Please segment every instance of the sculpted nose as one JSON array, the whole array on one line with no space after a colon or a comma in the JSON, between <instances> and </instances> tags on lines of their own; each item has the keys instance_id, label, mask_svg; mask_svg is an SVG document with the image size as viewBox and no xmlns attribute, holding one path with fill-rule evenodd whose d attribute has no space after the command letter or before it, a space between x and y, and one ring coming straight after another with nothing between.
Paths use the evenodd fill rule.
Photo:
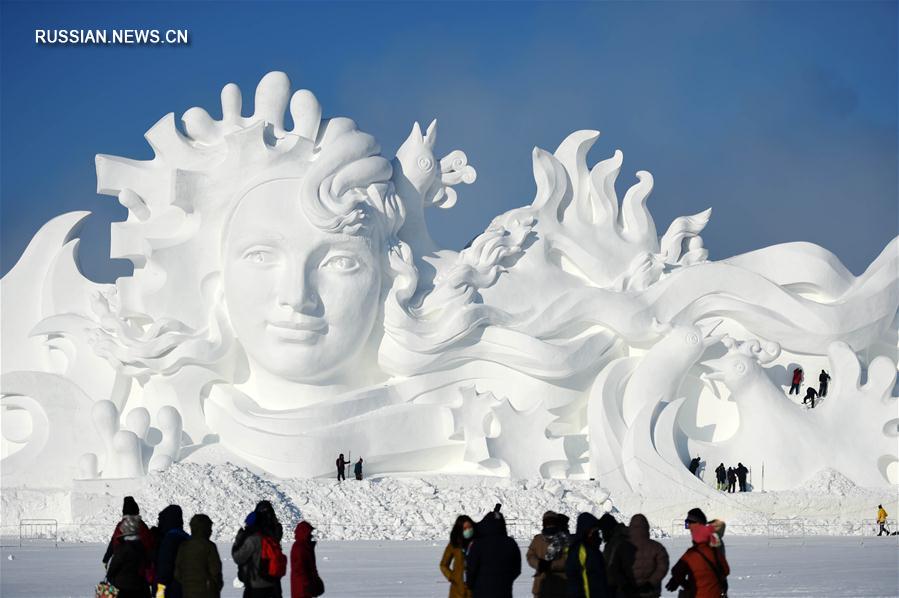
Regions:
<instances>
[{"instance_id":1,"label":"sculpted nose","mask_svg":"<svg viewBox=\"0 0 899 598\"><path fill-rule=\"evenodd\" d=\"M312 280L301 264L287 270L280 279L277 296L279 305L286 307L298 312L313 310L317 303L315 288Z\"/></svg>"}]
</instances>

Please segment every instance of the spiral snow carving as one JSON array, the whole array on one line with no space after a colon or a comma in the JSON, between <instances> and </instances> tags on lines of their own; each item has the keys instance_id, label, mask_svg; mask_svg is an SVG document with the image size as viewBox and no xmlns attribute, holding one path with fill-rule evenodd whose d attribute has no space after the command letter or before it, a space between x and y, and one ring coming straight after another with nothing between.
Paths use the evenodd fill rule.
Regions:
<instances>
[{"instance_id":1,"label":"spiral snow carving","mask_svg":"<svg viewBox=\"0 0 899 598\"><path fill-rule=\"evenodd\" d=\"M292 90L288 75L274 71L260 80L250 116L234 83L221 89L221 120L199 107L161 118L145 135L155 157L144 161L105 155L96 157L97 190L128 208L128 218L111 226L111 257L130 259L135 273L106 286L87 281L77 269L78 226L88 213L61 214L40 230L2 283L3 485L57 487L161 471L187 456L201 463L207 454L235 456L279 476L330 476L334 454L363 455L370 474L435 471L497 476L594 477L610 491L650 495L674 481L701 495L712 490L685 470L690 451L767 469L767 489L791 488L826 465L867 487L897 483L895 361L899 288L899 240L894 239L862 275L855 278L827 249L792 242L715 262L701 239L712 210L676 218L661 236L647 203L658 182L643 170L619 200L622 151L589 166L586 155L600 135L590 130L572 132L552 153L535 147L532 154L536 193L531 203L499 215L461 252L437 247L424 220L425 207L451 209L478 175L463 151L438 149L436 120L423 131L417 122L395 156L383 156L377 141L346 117L329 117L310 90ZM784 394L786 369L799 363L809 372L827 368L833 379L831 394L812 412Z\"/></svg>"}]
</instances>

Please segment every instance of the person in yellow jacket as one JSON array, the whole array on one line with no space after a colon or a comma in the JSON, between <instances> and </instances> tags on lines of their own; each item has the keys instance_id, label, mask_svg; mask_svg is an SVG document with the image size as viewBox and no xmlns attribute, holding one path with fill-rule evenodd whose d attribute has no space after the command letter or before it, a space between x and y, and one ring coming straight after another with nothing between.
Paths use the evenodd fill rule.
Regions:
<instances>
[{"instance_id":1,"label":"person in yellow jacket","mask_svg":"<svg viewBox=\"0 0 899 598\"><path fill-rule=\"evenodd\" d=\"M474 522L468 515L459 515L456 520L450 534L450 540L444 551L440 564L440 569L445 578L450 582L449 598L471 598L471 592L464 580L465 568L465 556L469 545L474 535Z\"/></svg>"},{"instance_id":2,"label":"person in yellow jacket","mask_svg":"<svg viewBox=\"0 0 899 598\"><path fill-rule=\"evenodd\" d=\"M880 536L885 533L889 536L889 531L885 528L888 514L882 505L878 505L877 520L878 525L879 523L879 533L876 535Z\"/></svg>"}]
</instances>

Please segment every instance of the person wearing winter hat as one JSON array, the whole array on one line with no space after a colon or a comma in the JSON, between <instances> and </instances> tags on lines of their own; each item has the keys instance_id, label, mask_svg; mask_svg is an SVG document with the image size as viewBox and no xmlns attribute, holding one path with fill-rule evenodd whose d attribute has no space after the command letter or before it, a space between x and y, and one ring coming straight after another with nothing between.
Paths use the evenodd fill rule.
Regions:
<instances>
[{"instance_id":1,"label":"person wearing winter hat","mask_svg":"<svg viewBox=\"0 0 899 598\"><path fill-rule=\"evenodd\" d=\"M521 574L521 553L515 540L508 536L505 520L497 506L495 510L487 514L476 525L475 540L471 543L466 561L466 582L470 589L473 598L512 598L514 580Z\"/></svg>"},{"instance_id":2,"label":"person wearing winter hat","mask_svg":"<svg viewBox=\"0 0 899 598\"><path fill-rule=\"evenodd\" d=\"M721 546L720 538L716 533L716 526L709 525L705 514L697 507L688 512L685 524L691 532L692 545L671 569L671 578L665 587L672 592L682 587L688 595L698 598L719 598L726 594L728 587L727 580L730 570L728 563ZM721 528L723 534L723 524Z\"/></svg>"},{"instance_id":3,"label":"person wearing winter hat","mask_svg":"<svg viewBox=\"0 0 899 598\"><path fill-rule=\"evenodd\" d=\"M568 598L612 598L616 595L609 589L606 577L606 567L600 547L601 542L600 531L600 521L590 513L586 512L580 514L577 519L575 537L569 548L566 562L567 594Z\"/></svg>"},{"instance_id":4,"label":"person wearing winter hat","mask_svg":"<svg viewBox=\"0 0 899 598\"><path fill-rule=\"evenodd\" d=\"M126 496L123 501L122 513L123 517L117 524L102 559L103 564L108 566L110 560L123 535L122 526L127 521L136 522L138 535L144 548L145 558L143 569L149 581L153 581L153 557L155 550L155 542L149 529L139 516L140 509L133 496Z\"/></svg>"},{"instance_id":5,"label":"person wearing winter hat","mask_svg":"<svg viewBox=\"0 0 899 598\"><path fill-rule=\"evenodd\" d=\"M149 556L140 537L141 527L143 523L138 515L126 514L116 528L119 535L108 563L106 578L118 591L117 596L121 598L150 598L151 594L150 583L146 576L146 566Z\"/></svg>"},{"instance_id":6,"label":"person wearing winter hat","mask_svg":"<svg viewBox=\"0 0 899 598\"><path fill-rule=\"evenodd\" d=\"M257 504L251 517L247 517L247 526L239 530L231 549L232 558L238 567L238 577L245 585L244 598L278 598L282 597L281 580L262 573L261 568L262 555L264 544L280 553L280 542L283 536L283 529L275 514L272 504L264 499Z\"/></svg>"},{"instance_id":7,"label":"person wearing winter hat","mask_svg":"<svg viewBox=\"0 0 899 598\"><path fill-rule=\"evenodd\" d=\"M290 552L290 578L291 598L313 598L324 594L324 584L318 573L315 556L315 547L316 543L312 538L313 526L307 521L300 521L295 529L295 541Z\"/></svg>"},{"instance_id":8,"label":"person wearing winter hat","mask_svg":"<svg viewBox=\"0 0 899 598\"><path fill-rule=\"evenodd\" d=\"M619 569L617 573L620 580L618 596L624 598L658 598L661 594L661 583L668 571L669 559L667 551L660 543L650 539L650 529L648 520L644 515L637 513L631 519L629 525L629 541L619 549Z\"/></svg>"},{"instance_id":9,"label":"person wearing winter hat","mask_svg":"<svg viewBox=\"0 0 899 598\"><path fill-rule=\"evenodd\" d=\"M567 586L565 570L570 536L568 529L568 517L551 511L547 511L542 517L542 530L540 534L535 535L530 544L526 554L527 563L535 570L532 591L535 598L564 598Z\"/></svg>"},{"instance_id":10,"label":"person wearing winter hat","mask_svg":"<svg viewBox=\"0 0 899 598\"><path fill-rule=\"evenodd\" d=\"M607 582L613 596L617 595L619 584L624 580L620 580L618 575L621 569L619 558L620 549L628 543L628 528L609 513L605 513L598 519L604 545L602 550L605 565Z\"/></svg>"},{"instance_id":11,"label":"person wearing winter hat","mask_svg":"<svg viewBox=\"0 0 899 598\"><path fill-rule=\"evenodd\" d=\"M157 594L161 586L165 598L182 598L181 586L174 577L175 560L178 553L180 544L190 537L184 530L183 513L179 505L172 504L167 506L159 513L157 526L151 529L156 547L155 563Z\"/></svg>"}]
</instances>

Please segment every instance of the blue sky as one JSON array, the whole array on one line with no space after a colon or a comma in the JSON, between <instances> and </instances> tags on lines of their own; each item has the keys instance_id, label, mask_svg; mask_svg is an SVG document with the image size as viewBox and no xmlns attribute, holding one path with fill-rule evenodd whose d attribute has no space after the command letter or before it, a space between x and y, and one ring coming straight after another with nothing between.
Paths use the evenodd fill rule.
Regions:
<instances>
[{"instance_id":1,"label":"blue sky","mask_svg":"<svg viewBox=\"0 0 899 598\"><path fill-rule=\"evenodd\" d=\"M2 3L0 18L0 265L5 275L42 223L64 211L86 209L94 212L83 230L82 268L94 280L109 281L130 271L130 264L108 260L108 223L126 218L115 198L95 195L94 154L107 153L143 159L153 156L141 135L163 115L201 105L216 115L221 86L233 80L249 99L260 76L271 70L287 71L295 86L313 89L328 115L350 115L392 155L415 121L439 118L439 150L464 149L480 174L474 186L462 187L456 208L429 212L434 238L445 247L461 248L499 213L530 202L535 194L529 152L536 145L552 151L571 130L593 128L603 132L590 157L596 161L622 148L625 160L618 186L621 195L637 170L650 170L656 179L650 206L661 233L673 218L712 206L715 212L703 236L714 260L779 242L811 241L834 251L853 272L860 273L897 233L897 2L854 2L366 3ZM34 45L35 28L127 28L189 28L189 47L121 46L51 47Z\"/></svg>"}]
</instances>

